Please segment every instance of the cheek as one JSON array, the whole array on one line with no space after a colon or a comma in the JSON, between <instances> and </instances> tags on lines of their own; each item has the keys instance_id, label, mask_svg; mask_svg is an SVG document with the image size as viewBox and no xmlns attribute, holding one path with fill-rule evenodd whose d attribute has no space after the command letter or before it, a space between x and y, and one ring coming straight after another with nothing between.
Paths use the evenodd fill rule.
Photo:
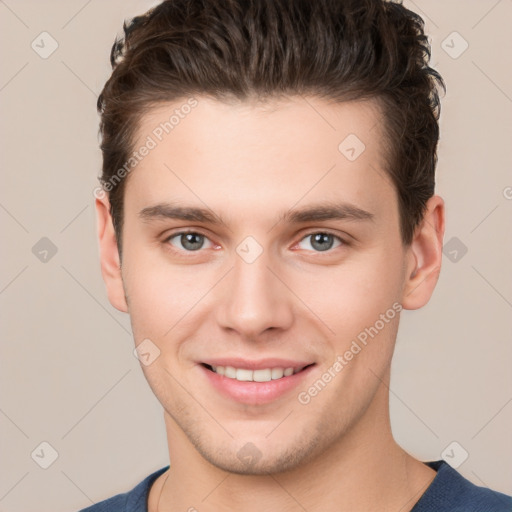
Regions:
<instances>
[{"instance_id":1,"label":"cheek","mask_svg":"<svg viewBox=\"0 0 512 512\"><path fill-rule=\"evenodd\" d=\"M330 391L317 400L318 407L324 405L328 407L332 399L336 400L339 406L336 415L337 421L345 421L350 409L355 414L367 405L378 388L380 380L384 378L386 370L392 357L399 321L402 268L399 258L389 258L387 251L381 251L358 259L356 263L338 268L330 272L317 296L317 302L310 306L333 332L326 339L329 346L325 361L325 378L330 380L329 369L335 376ZM335 360L339 364L334 368Z\"/></svg>"},{"instance_id":2,"label":"cheek","mask_svg":"<svg viewBox=\"0 0 512 512\"><path fill-rule=\"evenodd\" d=\"M126 251L123 266L123 279L128 300L129 311L136 340L147 337L156 340L161 339L172 331L175 325L184 321L192 310L205 294L211 285L191 266L181 266L171 265L162 258L156 258L141 251Z\"/></svg>"},{"instance_id":3,"label":"cheek","mask_svg":"<svg viewBox=\"0 0 512 512\"><path fill-rule=\"evenodd\" d=\"M372 325L396 302L400 300L402 285L402 264L399 257L390 258L388 251L380 248L364 253L360 253L338 267L334 266L324 270L308 282L315 282L315 287L301 285L300 297L307 297L305 301L310 307L335 333L336 337L340 336L345 339Z\"/></svg>"}]
</instances>

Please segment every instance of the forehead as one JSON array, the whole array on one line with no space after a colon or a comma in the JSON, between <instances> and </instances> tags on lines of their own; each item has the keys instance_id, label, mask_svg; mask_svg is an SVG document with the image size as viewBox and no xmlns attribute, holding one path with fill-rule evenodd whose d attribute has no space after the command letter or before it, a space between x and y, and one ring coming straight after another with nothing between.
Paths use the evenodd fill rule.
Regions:
<instances>
[{"instance_id":1,"label":"forehead","mask_svg":"<svg viewBox=\"0 0 512 512\"><path fill-rule=\"evenodd\" d=\"M257 211L261 213L264 205L269 210L280 205L290 208L298 203L345 200L366 209L384 209L395 202L394 190L385 171L382 114L374 101L333 103L311 97L294 97L263 102L221 102L207 97L197 97L192 100L188 98L156 107L141 119L134 148L138 153L145 146L150 147L129 175L126 191L126 206L131 202L140 209L163 201L194 203L228 215L234 212L249 219Z\"/></svg>"}]
</instances>

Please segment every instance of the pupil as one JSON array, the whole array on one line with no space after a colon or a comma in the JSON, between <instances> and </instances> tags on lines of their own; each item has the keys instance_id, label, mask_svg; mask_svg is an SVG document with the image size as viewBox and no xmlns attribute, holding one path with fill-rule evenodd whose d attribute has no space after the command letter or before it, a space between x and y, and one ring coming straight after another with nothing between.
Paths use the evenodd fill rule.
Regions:
<instances>
[{"instance_id":1,"label":"pupil","mask_svg":"<svg viewBox=\"0 0 512 512\"><path fill-rule=\"evenodd\" d=\"M333 244L333 239L332 235L325 233L318 233L313 236L312 245L314 248L320 251L324 251L330 249Z\"/></svg>"},{"instance_id":2,"label":"pupil","mask_svg":"<svg viewBox=\"0 0 512 512\"><path fill-rule=\"evenodd\" d=\"M187 249L192 250L196 250L201 248L203 244L203 239L202 235L192 233L188 233L181 236L182 245Z\"/></svg>"}]
</instances>

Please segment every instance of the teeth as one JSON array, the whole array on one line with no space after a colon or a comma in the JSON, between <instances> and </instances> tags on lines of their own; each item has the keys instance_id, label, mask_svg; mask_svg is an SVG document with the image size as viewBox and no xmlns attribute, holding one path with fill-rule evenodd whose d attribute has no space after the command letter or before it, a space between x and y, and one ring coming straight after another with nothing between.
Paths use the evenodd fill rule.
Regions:
<instances>
[{"instance_id":1,"label":"teeth","mask_svg":"<svg viewBox=\"0 0 512 512\"><path fill-rule=\"evenodd\" d=\"M241 369L237 369L236 372L236 380L243 381L252 381L253 379L253 373L255 373L251 370Z\"/></svg>"},{"instance_id":2,"label":"teeth","mask_svg":"<svg viewBox=\"0 0 512 512\"><path fill-rule=\"evenodd\" d=\"M272 380L278 379L283 377L284 374L284 370L281 368L273 368L271 371L271 376Z\"/></svg>"},{"instance_id":3,"label":"teeth","mask_svg":"<svg viewBox=\"0 0 512 512\"><path fill-rule=\"evenodd\" d=\"M253 380L256 382L267 382L271 380L272 380L272 370L268 369L262 369L258 370L254 370L253 373Z\"/></svg>"},{"instance_id":4,"label":"teeth","mask_svg":"<svg viewBox=\"0 0 512 512\"><path fill-rule=\"evenodd\" d=\"M236 377L236 369L232 367L228 366L226 366L224 375L229 378L235 379ZM221 368L223 367L218 367Z\"/></svg>"},{"instance_id":5,"label":"teeth","mask_svg":"<svg viewBox=\"0 0 512 512\"><path fill-rule=\"evenodd\" d=\"M229 366L224 367L222 366L212 366L212 370L216 373L225 377L242 381L266 382L290 376L302 370L304 368L300 368L294 371L293 367L285 368L271 368L255 370L242 369Z\"/></svg>"}]
</instances>

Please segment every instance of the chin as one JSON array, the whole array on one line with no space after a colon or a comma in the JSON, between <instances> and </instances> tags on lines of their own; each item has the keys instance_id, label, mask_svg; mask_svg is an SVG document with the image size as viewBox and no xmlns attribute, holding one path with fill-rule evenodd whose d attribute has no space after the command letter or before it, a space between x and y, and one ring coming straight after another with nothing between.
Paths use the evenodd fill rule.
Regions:
<instances>
[{"instance_id":1,"label":"chin","mask_svg":"<svg viewBox=\"0 0 512 512\"><path fill-rule=\"evenodd\" d=\"M217 468L235 474L243 475L262 476L292 471L318 455L320 435L305 436L292 442L287 446L281 440L278 444L270 443L264 436L260 441L256 440L253 442L249 440L242 444L234 440L231 446L218 446L213 452L210 446L206 447L196 443L196 449L204 459Z\"/></svg>"}]
</instances>

